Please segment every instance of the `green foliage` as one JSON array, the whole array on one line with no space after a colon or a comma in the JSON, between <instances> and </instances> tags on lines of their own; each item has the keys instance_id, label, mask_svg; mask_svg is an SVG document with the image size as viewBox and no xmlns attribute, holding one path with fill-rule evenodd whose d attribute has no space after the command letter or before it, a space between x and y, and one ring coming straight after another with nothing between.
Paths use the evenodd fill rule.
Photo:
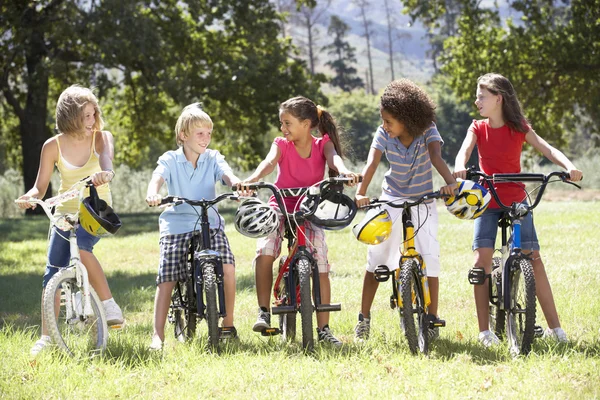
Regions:
<instances>
[{"instance_id":1,"label":"green foliage","mask_svg":"<svg viewBox=\"0 0 600 400\"><path fill-rule=\"evenodd\" d=\"M331 96L329 100L330 104L328 109L336 119L345 132L342 139L346 149L346 154L349 159L357 163L366 162L373 135L380 123L379 106L379 97L374 95L367 95L363 91L357 90L349 93L345 92Z\"/></svg>"},{"instance_id":2,"label":"green foliage","mask_svg":"<svg viewBox=\"0 0 600 400\"><path fill-rule=\"evenodd\" d=\"M333 37L333 42L321 49L326 50L329 55L336 58L325 63L334 70L335 75L330 81L331 85L339 88L343 91L348 92L354 89L364 87L364 83L360 77L355 76L358 71L350 65L356 63L355 48L350 45L345 39L349 30L349 26L338 17L334 15L331 18L328 30L328 34Z\"/></svg>"}]
</instances>

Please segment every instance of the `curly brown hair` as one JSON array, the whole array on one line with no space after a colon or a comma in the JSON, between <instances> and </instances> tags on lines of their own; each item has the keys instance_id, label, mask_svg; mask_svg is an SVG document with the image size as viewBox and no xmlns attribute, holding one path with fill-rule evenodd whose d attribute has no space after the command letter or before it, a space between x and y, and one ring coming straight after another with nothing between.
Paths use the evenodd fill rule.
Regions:
<instances>
[{"instance_id":1,"label":"curly brown hair","mask_svg":"<svg viewBox=\"0 0 600 400\"><path fill-rule=\"evenodd\" d=\"M394 119L402 123L405 127L408 133L413 137L417 137L423 134L430 125L436 121L435 112L436 106L432 99L419 87L413 82L407 79L399 79L390 83L385 89L380 101L380 110L384 110L392 115Z\"/></svg>"}]
</instances>

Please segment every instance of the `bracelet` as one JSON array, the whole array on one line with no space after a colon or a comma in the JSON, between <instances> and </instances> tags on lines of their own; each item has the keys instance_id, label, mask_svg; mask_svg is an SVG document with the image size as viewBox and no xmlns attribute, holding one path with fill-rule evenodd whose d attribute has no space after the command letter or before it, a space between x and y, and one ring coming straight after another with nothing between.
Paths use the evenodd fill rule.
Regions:
<instances>
[{"instance_id":1,"label":"bracelet","mask_svg":"<svg viewBox=\"0 0 600 400\"><path fill-rule=\"evenodd\" d=\"M112 174L110 179L112 182L112 178L113 179L115 175L115 171L111 169L102 171L103 172L107 172Z\"/></svg>"}]
</instances>

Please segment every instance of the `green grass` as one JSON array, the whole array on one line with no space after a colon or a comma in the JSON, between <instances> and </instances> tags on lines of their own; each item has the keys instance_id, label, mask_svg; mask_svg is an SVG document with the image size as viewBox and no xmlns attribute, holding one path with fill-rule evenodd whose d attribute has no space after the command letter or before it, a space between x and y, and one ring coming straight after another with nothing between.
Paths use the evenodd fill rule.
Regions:
<instances>
[{"instance_id":1,"label":"green grass","mask_svg":"<svg viewBox=\"0 0 600 400\"><path fill-rule=\"evenodd\" d=\"M389 309L390 283L382 284L373 307L372 338L364 345L353 344L353 329L359 308L366 247L355 240L348 229L327 233L332 273L333 302L342 302L342 311L331 315L331 326L345 344L340 350L318 345L314 354L305 355L298 343L284 344L278 338L265 338L250 331L256 315L256 302L251 264L256 241L240 236L231 225L231 210L226 211L227 231L237 262L237 296L235 320L242 340L212 355L204 349L205 326L201 323L200 339L188 344L176 343L169 324L166 347L162 355L147 351L152 330L154 284L158 258L157 216L153 214L123 215L124 228L116 237L102 240L95 251L106 271L113 293L125 312L129 324L124 331L110 334L107 354L97 359L72 360L57 353L45 353L33 363L28 352L39 334L41 279L45 262L47 219L0 219L0 398L155 398L166 395L175 398L261 398L278 396L284 398L372 398L482 398L596 398L600 396L600 298L600 263L596 257L600 227L600 202L545 202L538 208L535 219L545 261L563 326L572 341L562 346L546 340L537 340L529 357L512 359L505 346L485 350L477 342L477 327L472 289L466 278L473 259L471 252L472 222L457 220L440 207L440 239L442 250L441 297L440 314L448 322L428 357L412 356L400 332L398 314ZM538 308L538 322L545 327L543 316Z\"/></svg>"}]
</instances>

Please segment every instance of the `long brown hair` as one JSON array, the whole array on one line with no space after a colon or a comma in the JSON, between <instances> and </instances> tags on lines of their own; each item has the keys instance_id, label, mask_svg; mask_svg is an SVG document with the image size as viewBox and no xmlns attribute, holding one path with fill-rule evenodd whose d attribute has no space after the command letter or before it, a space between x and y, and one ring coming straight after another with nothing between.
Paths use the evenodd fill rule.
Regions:
<instances>
[{"instance_id":1,"label":"long brown hair","mask_svg":"<svg viewBox=\"0 0 600 400\"><path fill-rule=\"evenodd\" d=\"M505 122L511 130L526 133L530 130L527 120L524 115L523 111L515 90L510 81L505 77L496 73L488 73L478 78L477 82L479 88L484 89L495 95L501 95L503 99L502 104L502 116Z\"/></svg>"},{"instance_id":2,"label":"long brown hair","mask_svg":"<svg viewBox=\"0 0 600 400\"><path fill-rule=\"evenodd\" d=\"M96 97L91 89L78 85L73 85L63 91L59 97L56 107L55 118L57 131L64 134L80 136L85 133L83 108L90 102L94 107L95 113L95 120L92 131L101 131L104 126L104 122L102 118L102 113Z\"/></svg>"},{"instance_id":3,"label":"long brown hair","mask_svg":"<svg viewBox=\"0 0 600 400\"><path fill-rule=\"evenodd\" d=\"M302 96L291 98L280 104L279 109L283 112L289 113L300 121L307 120L311 121L311 129L317 129L321 135L327 134L332 142L337 153L341 157L343 157L343 150L341 145L340 136L341 130L332 115L327 111L321 107L316 105L312 100ZM332 175L331 169L328 174Z\"/></svg>"}]
</instances>

